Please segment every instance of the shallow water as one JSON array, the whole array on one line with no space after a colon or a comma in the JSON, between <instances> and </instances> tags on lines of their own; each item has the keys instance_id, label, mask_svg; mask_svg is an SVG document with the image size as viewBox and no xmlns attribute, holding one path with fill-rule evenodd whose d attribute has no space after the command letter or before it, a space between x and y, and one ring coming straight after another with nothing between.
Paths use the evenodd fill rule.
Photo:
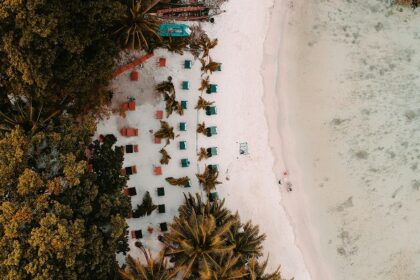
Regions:
<instances>
[{"instance_id":1,"label":"shallow water","mask_svg":"<svg viewBox=\"0 0 420 280\"><path fill-rule=\"evenodd\" d=\"M321 236L317 242L324 260L333 271L334 280L345 280L349 279L368 280L420 279L420 52L420 9L414 14L412 10L386 6L387 1L364 0L306 0L301 2L289 1L290 19L283 37L286 56L280 57L288 66L286 72L281 73L289 104L288 124L295 135L296 160L302 171L302 188L309 198L310 207L307 211L311 222Z\"/></svg>"}]
</instances>

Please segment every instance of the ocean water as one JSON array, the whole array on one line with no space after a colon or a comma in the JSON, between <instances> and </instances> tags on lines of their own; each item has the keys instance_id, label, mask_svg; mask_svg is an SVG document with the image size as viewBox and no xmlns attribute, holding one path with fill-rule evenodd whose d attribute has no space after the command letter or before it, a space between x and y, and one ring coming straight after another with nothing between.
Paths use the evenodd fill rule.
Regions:
<instances>
[{"instance_id":1,"label":"ocean water","mask_svg":"<svg viewBox=\"0 0 420 280\"><path fill-rule=\"evenodd\" d=\"M325 262L332 272L333 280L420 280L420 7L417 11L388 5L388 1L368 0L303 0L299 1L288 1L289 18L282 36L283 46L279 61L287 66L281 74L280 88L287 93L288 105L288 116L287 125L293 133L295 161L302 171L298 186L305 193L309 203L306 211L310 223L320 235L312 238L321 257L318 261Z\"/></svg>"}]
</instances>

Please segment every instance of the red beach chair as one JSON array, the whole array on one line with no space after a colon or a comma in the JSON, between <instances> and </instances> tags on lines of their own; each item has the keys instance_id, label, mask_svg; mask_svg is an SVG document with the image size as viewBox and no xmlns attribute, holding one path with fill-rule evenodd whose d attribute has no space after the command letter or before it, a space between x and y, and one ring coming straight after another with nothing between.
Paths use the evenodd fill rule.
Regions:
<instances>
[{"instance_id":1,"label":"red beach chair","mask_svg":"<svg viewBox=\"0 0 420 280\"><path fill-rule=\"evenodd\" d=\"M155 116L155 118L159 120L163 119L163 111L159 110L160 111L156 111Z\"/></svg>"},{"instance_id":2,"label":"red beach chair","mask_svg":"<svg viewBox=\"0 0 420 280\"><path fill-rule=\"evenodd\" d=\"M132 128L122 128L120 131L121 135L123 136L130 137L134 136L138 136L138 129Z\"/></svg>"},{"instance_id":3,"label":"red beach chair","mask_svg":"<svg viewBox=\"0 0 420 280\"><path fill-rule=\"evenodd\" d=\"M133 101L129 102L126 102L121 104L121 109L126 111L130 110L128 111L134 111L136 107L136 103Z\"/></svg>"},{"instance_id":4,"label":"red beach chair","mask_svg":"<svg viewBox=\"0 0 420 280\"><path fill-rule=\"evenodd\" d=\"M130 74L130 80L133 81L137 81L139 76L138 72L136 71L132 71Z\"/></svg>"},{"instance_id":5,"label":"red beach chair","mask_svg":"<svg viewBox=\"0 0 420 280\"><path fill-rule=\"evenodd\" d=\"M162 170L161 166L155 166L154 169L154 174L157 176L162 175Z\"/></svg>"},{"instance_id":6,"label":"red beach chair","mask_svg":"<svg viewBox=\"0 0 420 280\"><path fill-rule=\"evenodd\" d=\"M154 139L154 143L157 144L161 144L161 138L155 137Z\"/></svg>"},{"instance_id":7,"label":"red beach chair","mask_svg":"<svg viewBox=\"0 0 420 280\"><path fill-rule=\"evenodd\" d=\"M160 59L159 57L159 67L165 67L166 65L166 58L161 57Z\"/></svg>"}]
</instances>

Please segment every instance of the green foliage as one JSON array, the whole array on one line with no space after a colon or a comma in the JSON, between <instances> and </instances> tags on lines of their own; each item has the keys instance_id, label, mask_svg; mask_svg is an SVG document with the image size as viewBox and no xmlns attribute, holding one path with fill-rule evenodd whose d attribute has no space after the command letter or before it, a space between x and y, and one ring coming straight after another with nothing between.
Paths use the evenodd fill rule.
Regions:
<instances>
[{"instance_id":1,"label":"green foliage","mask_svg":"<svg viewBox=\"0 0 420 280\"><path fill-rule=\"evenodd\" d=\"M145 50L150 51L162 42L158 32L160 21L156 18L152 17L147 13L162 0L154 0L148 4L143 0L131 0L126 8L127 8L126 13L119 19L117 30L113 33L118 36L120 42L123 48Z\"/></svg>"},{"instance_id":2,"label":"green foliage","mask_svg":"<svg viewBox=\"0 0 420 280\"><path fill-rule=\"evenodd\" d=\"M0 0L0 32L1 36L0 45L0 83L0 99L8 95L32 97L39 103L48 108L64 108L68 111L83 111L107 101L108 93L100 88L109 80L114 69L115 59L119 53L119 48L113 41L110 34L115 27L116 21L124 12L124 6L116 0L94 0L88 1L80 0L66 1L62 0L50 1L10 1Z\"/></svg>"},{"instance_id":3,"label":"green foliage","mask_svg":"<svg viewBox=\"0 0 420 280\"><path fill-rule=\"evenodd\" d=\"M120 270L120 274L124 280L134 280L138 279L145 280L165 280L174 279L177 273L177 270L169 271L168 263L164 256L163 251L159 255L157 259L153 259L150 253L150 251L146 251L142 245L140 248L146 260L146 264L143 264L138 260L133 259L130 255L127 258L126 263L126 267L124 270Z\"/></svg>"},{"instance_id":4,"label":"green foliage","mask_svg":"<svg viewBox=\"0 0 420 280\"><path fill-rule=\"evenodd\" d=\"M18 128L4 135L0 142L0 194L2 198L0 205L0 273L4 279L113 279L117 277L117 267L115 255L118 251L126 252L128 247L125 234L127 227L124 217L130 208L129 199L122 195L121 190L126 183L126 179L117 175L122 165L123 155L121 149L114 150L115 137L107 137L103 143L95 141L90 147L92 158L86 158L85 151L89 144L91 134L96 130L93 118L85 118L80 124L71 119L61 118L60 132L48 130L29 135ZM93 165L94 172L88 172L87 167L88 162Z\"/></svg>"},{"instance_id":5,"label":"green foliage","mask_svg":"<svg viewBox=\"0 0 420 280\"><path fill-rule=\"evenodd\" d=\"M168 234L164 236L163 241L166 247L165 254L170 257L176 268L182 271L185 279L207 279L211 280L220 279L265 280L282 280L278 269L271 274L266 274L265 269L267 265L267 260L259 264L258 259L262 254L262 245L265 235L259 235L258 226L254 226L249 222L244 225L240 222L238 214L232 214L224 205L224 201L204 202L197 193L195 198L190 194L185 197L185 203L179 207L179 216L175 217Z\"/></svg>"}]
</instances>

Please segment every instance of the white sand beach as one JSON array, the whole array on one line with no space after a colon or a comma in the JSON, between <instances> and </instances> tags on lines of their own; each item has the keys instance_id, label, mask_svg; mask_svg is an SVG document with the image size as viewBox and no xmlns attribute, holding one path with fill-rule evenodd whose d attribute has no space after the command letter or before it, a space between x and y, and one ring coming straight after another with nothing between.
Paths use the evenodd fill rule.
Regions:
<instances>
[{"instance_id":1,"label":"white sand beach","mask_svg":"<svg viewBox=\"0 0 420 280\"><path fill-rule=\"evenodd\" d=\"M194 108L200 94L198 90L201 81L200 62L194 60L192 69L188 70L182 67L184 59L192 59L191 55L187 53L182 56L171 54L163 50L157 50L152 58L136 69L140 76L139 81L129 81L130 70L113 80L112 87L114 94L113 105L116 109L131 96L136 98L137 107L135 111L127 113L125 119L116 114L99 124L98 134L114 133L119 136L117 145L132 144L139 144L139 153L127 155L123 166L137 165L138 173L130 176L128 186L136 188L138 194L132 197L133 208L140 203L145 191L149 191L155 204L165 204L166 213L161 214L156 212L147 217L128 219L129 230L142 230L143 236L141 240L145 246L156 252L160 246L156 236L160 234L159 223L171 221L183 199L183 193L201 192L194 174L203 170L205 164L218 164L222 183L217 190L221 198L225 198L227 206L234 211L238 211L243 221L252 220L267 236L264 246L266 255L270 257L268 270L271 271L281 264L283 277L299 279L310 279L303 260L301 251L296 246L292 228L281 203L280 187L272 169L274 160L268 144L268 128L265 116L265 109L262 100L264 92L261 69L263 61L263 47L268 27L273 1L244 1L228 1L224 7L227 12L217 17L214 25L206 24L202 25L211 38L218 38L219 44L210 54L213 60L221 62L223 70L212 75L210 81L218 85L218 92L212 95L204 94L206 99L216 102L217 116L206 116L203 111L197 112ZM175 128L178 137L166 148L173 159L168 165L162 166L163 176L153 176L153 165L159 165L160 156L159 151L165 144L154 144L152 135L149 130L157 131L160 122L153 117L156 110L164 110L164 103L161 98L157 98L153 89L156 84L172 75L178 99L188 101L188 107L183 116L171 115L166 121ZM179 177L188 175L192 180L192 188L185 189L168 185L163 178L169 176ZM198 147L218 147L218 155L203 162L197 162L196 152ZM218 134L209 138L195 133L197 122L204 122L209 126L217 126ZM118 130L126 126L139 129L139 136L130 138L120 137ZM130 254L139 257L141 252L134 246L135 239L130 239ZM190 168L180 168L181 158L188 158L191 163ZM160 57L165 57L168 64L163 68L157 67L157 62ZM240 155L240 143L247 143L248 155ZM156 193L157 187L165 187L165 197L158 197ZM186 151L179 151L178 143L185 140L188 147ZM178 128L179 122L186 122L188 131L181 132ZM190 81L190 90L181 90L182 81ZM154 229L152 234L147 231L148 226ZM118 256L119 261L123 261L123 256Z\"/></svg>"},{"instance_id":2,"label":"white sand beach","mask_svg":"<svg viewBox=\"0 0 420 280\"><path fill-rule=\"evenodd\" d=\"M126 156L125 165L136 164L140 172L130 177L129 185L138 188L138 194L133 199L133 207L140 202L145 190L150 191L155 204L166 204L166 214L153 213L150 217L128 220L130 230L142 229L145 247L158 249L159 222L170 222L183 198L183 192L200 192L195 176L207 164L218 164L223 184L217 188L220 198L225 198L228 207L239 212L243 220L251 219L268 235L264 247L271 271L281 264L284 277L299 280L343 280L352 279L411 280L420 279L420 226L418 215L420 196L420 179L418 174L420 97L418 93L420 56L418 50L420 16L409 9L389 8L386 1L292 0L231 0L223 7L227 12L217 17L215 25L203 24L210 37L219 39L219 46L210 53L214 60L223 63L223 71L214 73L210 80L218 85L218 93L204 97L216 103L217 115L210 117L194 109L201 77L199 61L195 61L191 70L182 69L183 60L192 58L191 54L175 55L160 50L138 70L140 74L139 82L130 82L128 72L115 79L112 86L116 95L113 102L116 107L129 96L134 96L138 105L135 112L128 112L125 119L115 115L100 124L98 133L118 133L118 129L127 125L140 129L140 137L119 139L120 144L134 143L140 146L139 154ZM154 95L153 86L169 77L173 76L178 98L189 102L184 116L173 115L166 121L177 128L181 121L187 124L187 132L176 131L178 137L166 148L173 158L169 166L163 166L163 176L154 176L151 168L159 163L161 145L154 144L149 130L157 131L160 123L154 117L155 110L164 110L163 101ZM169 186L163 179L168 176L192 178L192 189L185 189ZM196 153L198 147L218 147L218 155L204 162L197 162ZM203 121L208 125L217 126L218 134L209 138L195 133L196 124ZM249 153L244 156L239 153L240 143L247 143ZM180 168L181 158L187 158L192 162L189 168ZM167 67L156 67L158 57L167 58ZM181 152L177 146L180 140L187 141L188 149ZM156 187L165 186L165 197L156 196ZM134 246L134 240L130 239L131 254L138 256L139 252ZM190 91L181 90L182 81L190 81ZM291 183L293 192L287 191L286 181ZM151 235L147 231L147 226L155 229Z\"/></svg>"},{"instance_id":3,"label":"white sand beach","mask_svg":"<svg viewBox=\"0 0 420 280\"><path fill-rule=\"evenodd\" d=\"M418 162L420 158L419 150L420 80L418 73L420 63L418 27L420 23L419 10L413 12L410 8L388 7L387 1L366 0L346 1L297 0L287 1L288 13L281 35L277 60L279 67L275 96L267 96L266 103L270 128L270 143L277 158L275 171L286 165L295 191L281 200L294 225L297 242L303 252L304 258L313 279L332 280L362 279L411 280L420 279L420 225L418 216L420 199Z\"/></svg>"}]
</instances>

